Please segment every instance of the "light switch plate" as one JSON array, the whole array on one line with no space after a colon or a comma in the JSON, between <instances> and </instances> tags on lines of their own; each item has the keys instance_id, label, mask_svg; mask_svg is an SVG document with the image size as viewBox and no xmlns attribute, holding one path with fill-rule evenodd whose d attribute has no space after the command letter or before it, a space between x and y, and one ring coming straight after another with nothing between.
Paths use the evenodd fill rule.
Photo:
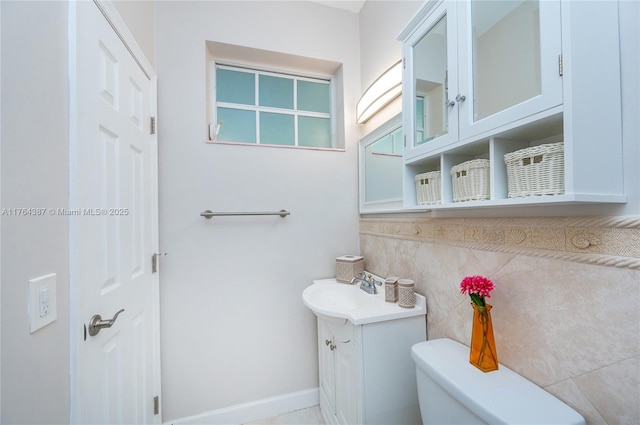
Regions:
<instances>
[{"instance_id":1,"label":"light switch plate","mask_svg":"<svg viewBox=\"0 0 640 425\"><path fill-rule=\"evenodd\" d=\"M57 319L56 292L56 274L54 273L29 280L29 296L28 309L30 329L30 334L49 324Z\"/></svg>"}]
</instances>

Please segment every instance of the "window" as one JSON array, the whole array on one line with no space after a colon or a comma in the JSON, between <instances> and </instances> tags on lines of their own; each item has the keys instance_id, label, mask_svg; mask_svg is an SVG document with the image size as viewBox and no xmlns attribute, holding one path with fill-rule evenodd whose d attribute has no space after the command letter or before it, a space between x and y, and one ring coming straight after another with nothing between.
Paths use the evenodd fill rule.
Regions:
<instances>
[{"instance_id":1,"label":"window","mask_svg":"<svg viewBox=\"0 0 640 425\"><path fill-rule=\"evenodd\" d=\"M331 79L313 78L301 75L295 75L216 63L213 94L215 98L213 112L216 125L216 141L224 142L251 143L255 144L321 148L333 148L335 144L333 138Z\"/></svg>"}]
</instances>

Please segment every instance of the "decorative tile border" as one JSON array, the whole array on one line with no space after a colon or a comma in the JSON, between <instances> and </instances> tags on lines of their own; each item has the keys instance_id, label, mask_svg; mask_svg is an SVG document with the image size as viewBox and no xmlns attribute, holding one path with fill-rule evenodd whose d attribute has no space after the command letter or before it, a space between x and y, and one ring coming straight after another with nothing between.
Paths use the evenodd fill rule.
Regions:
<instances>
[{"instance_id":1,"label":"decorative tile border","mask_svg":"<svg viewBox=\"0 0 640 425\"><path fill-rule=\"evenodd\" d=\"M640 269L640 215L626 217L561 217L537 218L360 218L360 234L410 240L455 246L473 249L502 252L633 269Z\"/></svg>"}]
</instances>

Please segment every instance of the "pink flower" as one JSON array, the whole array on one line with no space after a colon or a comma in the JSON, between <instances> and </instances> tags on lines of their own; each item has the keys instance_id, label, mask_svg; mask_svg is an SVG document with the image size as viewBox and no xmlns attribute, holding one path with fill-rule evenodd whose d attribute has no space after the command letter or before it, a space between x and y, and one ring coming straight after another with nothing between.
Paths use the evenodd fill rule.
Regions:
<instances>
[{"instance_id":1,"label":"pink flower","mask_svg":"<svg viewBox=\"0 0 640 425\"><path fill-rule=\"evenodd\" d=\"M482 276L475 275L466 277L461 281L460 286L461 294L465 294L469 295L474 303L481 306L485 306L484 298L490 298L490 292L494 289L494 285L492 281Z\"/></svg>"}]
</instances>

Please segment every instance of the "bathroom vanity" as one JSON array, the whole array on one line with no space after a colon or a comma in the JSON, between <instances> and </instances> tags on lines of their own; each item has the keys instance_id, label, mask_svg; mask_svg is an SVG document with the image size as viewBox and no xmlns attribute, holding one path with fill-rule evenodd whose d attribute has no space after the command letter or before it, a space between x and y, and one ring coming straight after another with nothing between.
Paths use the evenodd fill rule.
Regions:
<instances>
[{"instance_id":1,"label":"bathroom vanity","mask_svg":"<svg viewBox=\"0 0 640 425\"><path fill-rule=\"evenodd\" d=\"M378 287L378 294L367 294L356 285L338 283L335 279L316 280L303 294L303 302L317 315L320 405L325 424L415 424L421 422L417 393L415 366L411 358L411 347L415 344L426 340L426 299L416 293L416 306L408 310L395 303L384 302L384 287Z\"/></svg>"}]
</instances>

